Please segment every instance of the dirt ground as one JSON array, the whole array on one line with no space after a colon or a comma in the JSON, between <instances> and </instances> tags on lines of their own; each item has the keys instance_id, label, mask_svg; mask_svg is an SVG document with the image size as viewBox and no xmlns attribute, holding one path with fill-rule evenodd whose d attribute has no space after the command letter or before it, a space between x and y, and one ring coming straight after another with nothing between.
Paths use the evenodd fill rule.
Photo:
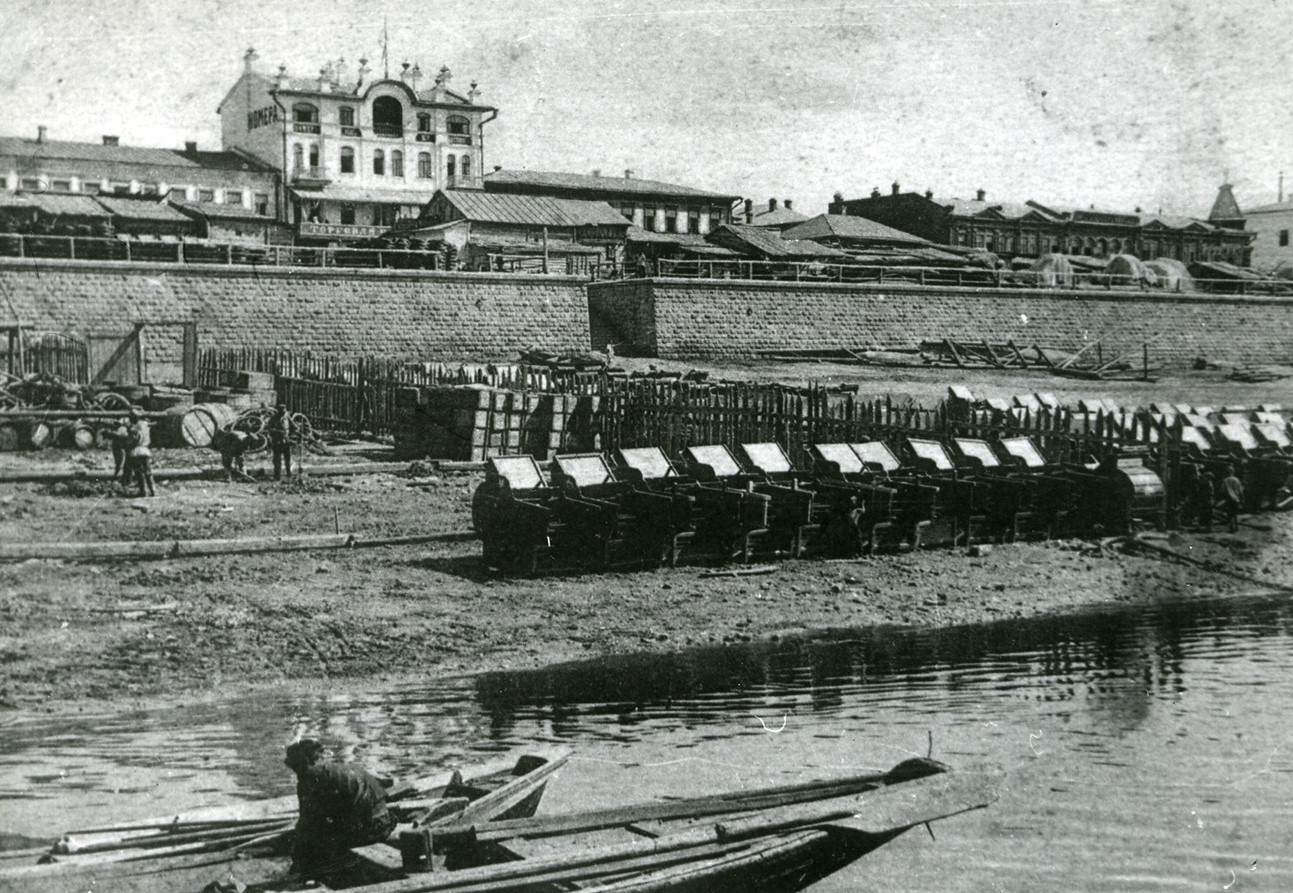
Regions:
<instances>
[{"instance_id":1,"label":"dirt ground","mask_svg":"<svg viewBox=\"0 0 1293 893\"><path fill-rule=\"evenodd\" d=\"M1180 532L1161 542L1180 553L1218 563L1219 572L1075 542L1023 543L997 547L983 558L948 549L856 560L782 562L766 575L713 577L698 567L537 580L498 579L482 567L478 542L109 563L33 560L0 565L0 707L21 712L92 710L218 695L248 686L355 683L544 665L599 654L657 650L878 625L945 626L1207 593L1251 592L1264 586L1293 587L1293 514L1249 517L1239 534ZM425 534L469 529L471 496L482 476L417 469L421 475L387 473L231 484L206 480L160 482L156 499L123 498L108 482L0 484L0 542L150 540L344 532L373 535ZM1153 383L1112 383L1099 391L1123 402L1287 403L1287 383L1242 386L1213 371ZM869 367L828 367L866 392L909 395L930 403L946 391L947 370L888 370L889 381L878 383ZM1066 400L1092 391L1054 378L982 374L960 378L985 397L1049 389ZM7 470L108 468L108 454L51 452L0 456L0 475ZM711 368L717 376L824 380L822 365ZM218 465L211 451L159 450L156 465L162 469ZM323 462L382 457L380 448L352 447Z\"/></svg>"}]
</instances>

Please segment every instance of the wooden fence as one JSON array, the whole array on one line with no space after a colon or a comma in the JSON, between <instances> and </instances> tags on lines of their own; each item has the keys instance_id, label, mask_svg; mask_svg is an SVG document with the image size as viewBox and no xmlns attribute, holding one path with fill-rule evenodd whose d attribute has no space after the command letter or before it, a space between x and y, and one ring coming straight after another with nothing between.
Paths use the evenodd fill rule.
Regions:
<instances>
[{"instance_id":1,"label":"wooden fence","mask_svg":"<svg viewBox=\"0 0 1293 893\"><path fill-rule=\"evenodd\" d=\"M601 374L526 364L452 364L373 357L346 359L288 350L244 348L203 350L199 358L199 387L227 387L239 371L273 373L279 399L296 412L303 412L317 429L384 435L396 428L396 393L400 388L476 384L521 392L590 394L601 393Z\"/></svg>"},{"instance_id":2,"label":"wooden fence","mask_svg":"<svg viewBox=\"0 0 1293 893\"><path fill-rule=\"evenodd\" d=\"M812 466L810 447L816 443L884 440L900 451L907 436L943 440L961 436L993 440L1010 436L1030 436L1051 463L1081 463L1102 459L1129 444L1159 444L1160 474L1165 477L1181 452L1181 422L1168 423L1143 412L1085 412L1065 407L995 411L946 400L931 408L889 398L863 399L854 393L818 386L801 388L770 384L644 378L516 364L449 365L382 358L344 360L289 351L207 349L200 355L199 380L202 387L225 386L239 370L274 373L279 398L293 410L306 414L317 428L359 434L388 434L400 426L395 394L400 388L478 384L521 393L578 395L601 398L587 403L597 407L587 425L591 438L609 451L624 447L657 446L676 459L690 445L723 444L734 450L742 443L777 442L799 468Z\"/></svg>"},{"instance_id":3,"label":"wooden fence","mask_svg":"<svg viewBox=\"0 0 1293 893\"><path fill-rule=\"evenodd\" d=\"M677 458L688 445L723 444L734 450L742 443L777 442L798 467L811 467L810 446L817 443L883 440L896 446L907 436L941 439L960 437L991 439L1019 435L1032 437L1050 461L1064 463L1102 458L1123 444L1156 442L1169 438L1172 431L1144 414L1085 413L1063 407L1011 413L966 408L944 401L932 409L887 398L867 399L821 387L795 388L765 384L662 382L635 380L609 383L601 403L600 437L604 448L658 446Z\"/></svg>"},{"instance_id":4,"label":"wooden fence","mask_svg":"<svg viewBox=\"0 0 1293 893\"><path fill-rule=\"evenodd\" d=\"M35 333L15 328L9 331L7 370L12 375L41 374L54 375L72 384L86 384L90 382L89 351L87 343L67 335L52 332Z\"/></svg>"}]
</instances>

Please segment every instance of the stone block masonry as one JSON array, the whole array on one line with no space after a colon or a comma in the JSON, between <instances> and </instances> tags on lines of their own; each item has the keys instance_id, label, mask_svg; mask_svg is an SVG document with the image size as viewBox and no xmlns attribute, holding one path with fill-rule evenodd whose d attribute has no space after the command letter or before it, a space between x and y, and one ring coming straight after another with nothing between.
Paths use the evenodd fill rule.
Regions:
<instances>
[{"instance_id":1,"label":"stone block masonry","mask_svg":"<svg viewBox=\"0 0 1293 893\"><path fill-rule=\"evenodd\" d=\"M1074 350L1100 338L1105 358L1156 337L1150 349L1151 361L1174 367L1187 366L1197 357L1228 364L1293 364L1293 298L1199 295L1146 292L1069 291L680 279L653 279L591 284L588 289L593 349L618 342L646 355L682 359L751 357L761 351L916 346L920 341L941 339L1004 342Z\"/></svg>"},{"instance_id":2,"label":"stone block masonry","mask_svg":"<svg viewBox=\"0 0 1293 893\"><path fill-rule=\"evenodd\" d=\"M378 270L327 270L6 259L0 261L0 318L7 324L92 338L129 334L135 322L197 320L202 347L288 348L344 357L371 355L426 360L512 360L521 349L533 346L556 352L588 349L589 331L584 280L557 276L449 273ZM179 381L180 333L177 327L145 329L146 380L156 382Z\"/></svg>"}]
</instances>

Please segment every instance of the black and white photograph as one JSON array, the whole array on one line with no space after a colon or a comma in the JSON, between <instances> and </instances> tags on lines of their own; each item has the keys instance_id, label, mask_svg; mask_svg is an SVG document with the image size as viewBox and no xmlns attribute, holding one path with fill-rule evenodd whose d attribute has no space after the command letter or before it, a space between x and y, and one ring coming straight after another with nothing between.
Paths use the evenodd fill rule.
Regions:
<instances>
[{"instance_id":1,"label":"black and white photograph","mask_svg":"<svg viewBox=\"0 0 1293 893\"><path fill-rule=\"evenodd\" d=\"M857 893L1289 892L1293 887L1293 6L1284 0L507 0L480 5L374 0L0 0L0 893Z\"/></svg>"}]
</instances>

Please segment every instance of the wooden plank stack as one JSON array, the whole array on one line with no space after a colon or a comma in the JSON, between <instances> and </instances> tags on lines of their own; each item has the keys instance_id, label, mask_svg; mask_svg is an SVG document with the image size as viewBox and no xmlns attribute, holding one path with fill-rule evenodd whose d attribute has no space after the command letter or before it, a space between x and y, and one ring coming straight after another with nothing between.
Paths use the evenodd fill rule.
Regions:
<instances>
[{"instance_id":1,"label":"wooden plank stack","mask_svg":"<svg viewBox=\"0 0 1293 893\"><path fill-rule=\"evenodd\" d=\"M397 390L394 432L396 459L405 460L424 458L483 462L487 457L525 453L544 460L559 452L599 450L600 401L597 397L553 394L540 394L480 386L460 387L407 387Z\"/></svg>"}]
</instances>

